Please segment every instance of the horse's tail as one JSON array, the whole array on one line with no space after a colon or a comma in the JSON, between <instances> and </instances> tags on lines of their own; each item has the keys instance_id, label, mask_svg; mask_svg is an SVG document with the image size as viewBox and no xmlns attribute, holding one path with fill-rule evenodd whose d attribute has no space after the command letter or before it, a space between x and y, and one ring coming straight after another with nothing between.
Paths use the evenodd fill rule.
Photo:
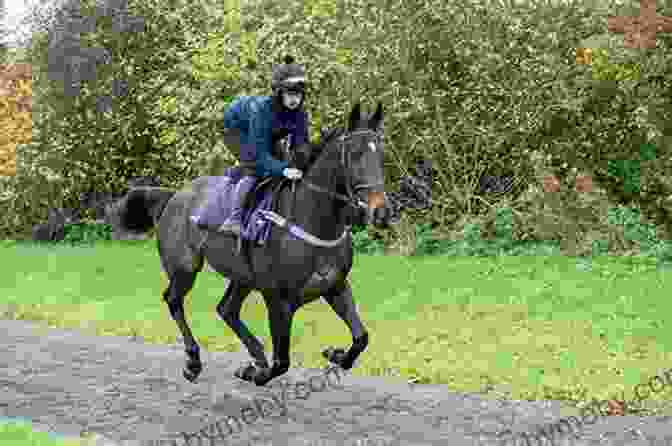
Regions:
<instances>
[{"instance_id":1,"label":"horse's tail","mask_svg":"<svg viewBox=\"0 0 672 446\"><path fill-rule=\"evenodd\" d=\"M157 187L138 187L132 189L118 202L116 212L119 226L126 231L144 233L150 230L157 222L169 200L175 195L176 191L167 188Z\"/></svg>"}]
</instances>

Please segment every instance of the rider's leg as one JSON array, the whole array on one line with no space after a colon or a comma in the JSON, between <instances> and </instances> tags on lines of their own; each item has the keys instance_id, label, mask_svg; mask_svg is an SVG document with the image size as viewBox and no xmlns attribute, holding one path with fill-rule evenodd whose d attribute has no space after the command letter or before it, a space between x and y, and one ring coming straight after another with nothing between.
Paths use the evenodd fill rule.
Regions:
<instances>
[{"instance_id":1,"label":"rider's leg","mask_svg":"<svg viewBox=\"0 0 672 446\"><path fill-rule=\"evenodd\" d=\"M243 205L246 201L246 197L252 190L257 180L257 176L247 175L242 177L236 185L236 189L234 193L232 207L232 212L230 216L216 231L221 232L232 233L239 236L241 232Z\"/></svg>"}]
</instances>

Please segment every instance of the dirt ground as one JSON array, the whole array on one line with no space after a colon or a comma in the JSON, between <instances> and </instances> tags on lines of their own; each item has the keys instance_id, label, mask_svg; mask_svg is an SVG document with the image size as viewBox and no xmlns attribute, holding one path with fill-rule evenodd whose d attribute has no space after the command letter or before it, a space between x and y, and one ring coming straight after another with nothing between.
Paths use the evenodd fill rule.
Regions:
<instances>
[{"instance_id":1,"label":"dirt ground","mask_svg":"<svg viewBox=\"0 0 672 446\"><path fill-rule=\"evenodd\" d=\"M517 445L525 442L505 434L496 440L495 433L509 430L513 433L533 431L572 414L560 402L498 401L494 396L455 393L440 385L410 385L393 378L362 378L347 374L325 378L324 371L292 369L285 378L279 378L261 388L234 378L233 371L249 357L243 353L212 353L201 351L205 369L195 384L182 378L183 346L163 346L147 344L124 337L96 337L72 330L54 329L23 321L0 321L1 342L0 349L0 416L29 418L37 428L75 436L83 431L94 432L118 444L193 445L253 445L428 446ZM587 424L577 440L557 441L553 445L667 445L672 437L672 425L669 417L618 416L602 418L592 425ZM200 431L205 433L186 437L179 432L194 433ZM551 444L534 441L528 444Z\"/></svg>"}]
</instances>

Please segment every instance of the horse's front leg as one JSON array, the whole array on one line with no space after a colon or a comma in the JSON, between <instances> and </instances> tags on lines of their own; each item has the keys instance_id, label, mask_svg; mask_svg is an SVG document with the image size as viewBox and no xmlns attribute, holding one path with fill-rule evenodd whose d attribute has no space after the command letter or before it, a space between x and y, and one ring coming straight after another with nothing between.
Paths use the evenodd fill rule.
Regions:
<instances>
[{"instance_id":1,"label":"horse's front leg","mask_svg":"<svg viewBox=\"0 0 672 446\"><path fill-rule=\"evenodd\" d=\"M358 357L367 347L369 340L368 333L361 320L357 311L349 282L345 279L344 283L340 284L331 291L323 296L326 301L337 314L346 324L350 330L353 340L352 346L346 353L343 349L331 347L323 351L323 355L328 361L341 367L345 370L351 369L355 361Z\"/></svg>"},{"instance_id":2,"label":"horse's front leg","mask_svg":"<svg viewBox=\"0 0 672 446\"><path fill-rule=\"evenodd\" d=\"M262 386L274 378L284 374L289 370L290 364L290 348L291 326L294 314L296 310L292 304L293 300L289 298L287 293L276 292L271 295L263 295L267 309L273 348L273 362L270 368L262 369L258 369L253 379L257 385Z\"/></svg>"},{"instance_id":3,"label":"horse's front leg","mask_svg":"<svg viewBox=\"0 0 672 446\"><path fill-rule=\"evenodd\" d=\"M220 316L234 332L241 341L254 361L254 364L247 364L243 365L235 372L235 376L244 380L251 381L255 368L270 368L264 352L263 344L250 331L245 323L241 321L240 316L241 309L244 299L251 293L251 288L244 287L239 283L234 281L230 281L223 297L217 307L217 312Z\"/></svg>"}]
</instances>

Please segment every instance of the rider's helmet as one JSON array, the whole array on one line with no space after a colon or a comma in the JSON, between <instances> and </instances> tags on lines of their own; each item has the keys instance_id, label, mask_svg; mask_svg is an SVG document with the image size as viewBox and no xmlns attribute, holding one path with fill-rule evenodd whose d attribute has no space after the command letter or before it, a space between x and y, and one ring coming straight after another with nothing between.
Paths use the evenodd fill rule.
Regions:
<instances>
[{"instance_id":1,"label":"rider's helmet","mask_svg":"<svg viewBox=\"0 0 672 446\"><path fill-rule=\"evenodd\" d=\"M280 99L281 94L284 92L297 92L302 94L302 105L305 97L305 71L303 67L294 63L294 58L288 54L284 58L284 63L273 68L271 87L272 87L273 95L276 99Z\"/></svg>"}]
</instances>

